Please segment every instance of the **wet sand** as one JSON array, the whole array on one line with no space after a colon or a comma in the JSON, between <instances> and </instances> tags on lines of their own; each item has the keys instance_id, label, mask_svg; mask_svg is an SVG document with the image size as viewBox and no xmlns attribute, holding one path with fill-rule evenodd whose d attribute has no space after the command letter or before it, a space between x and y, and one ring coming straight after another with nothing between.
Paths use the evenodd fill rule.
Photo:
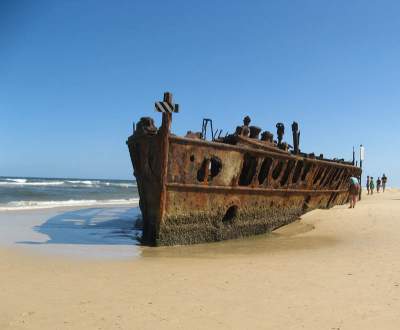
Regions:
<instances>
[{"instance_id":1,"label":"wet sand","mask_svg":"<svg viewBox=\"0 0 400 330\"><path fill-rule=\"evenodd\" d=\"M269 235L263 235L249 239L182 247L142 248L115 232L114 223L105 217L106 228L89 222L83 228L90 232L76 239L77 232L68 227L66 238L56 229L67 218L64 213L72 210L38 212L26 223L26 215L20 214L20 228L25 234L19 236L10 223L16 213L0 214L0 259L0 329L211 329L399 329L400 322L400 191L365 197L354 210L342 205L329 210L316 210L304 216L301 221L282 228ZM124 250L120 253L113 249L112 258L98 258L97 251L104 253L116 246ZM77 250L88 245L94 254L65 253L66 249ZM109 238L109 233L115 233L106 244L101 244L101 236ZM123 253L127 247L136 250L131 255ZM37 228L30 233L26 226ZM100 232L98 239L90 240ZM38 241L43 244L31 244Z\"/></svg>"}]
</instances>

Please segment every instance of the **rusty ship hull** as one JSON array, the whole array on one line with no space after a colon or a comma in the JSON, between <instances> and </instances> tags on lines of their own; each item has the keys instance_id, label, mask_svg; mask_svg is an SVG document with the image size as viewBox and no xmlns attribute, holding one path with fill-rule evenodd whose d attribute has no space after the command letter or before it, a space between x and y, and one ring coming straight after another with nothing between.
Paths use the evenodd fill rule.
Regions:
<instances>
[{"instance_id":1,"label":"rusty ship hull","mask_svg":"<svg viewBox=\"0 0 400 330\"><path fill-rule=\"evenodd\" d=\"M195 244L236 238L265 233L292 222L304 213L317 208L329 208L335 205L347 203L348 198L348 185L350 176L360 177L361 169L349 163L320 159L311 156L295 154L282 150L260 140L243 136L235 136L235 144L218 141L208 141L198 138L173 136L170 132L172 114L167 112L163 114L162 126L156 130L136 132L129 138L127 142L140 196L140 207L143 219L143 241L148 244L157 245Z\"/></svg>"}]
</instances>

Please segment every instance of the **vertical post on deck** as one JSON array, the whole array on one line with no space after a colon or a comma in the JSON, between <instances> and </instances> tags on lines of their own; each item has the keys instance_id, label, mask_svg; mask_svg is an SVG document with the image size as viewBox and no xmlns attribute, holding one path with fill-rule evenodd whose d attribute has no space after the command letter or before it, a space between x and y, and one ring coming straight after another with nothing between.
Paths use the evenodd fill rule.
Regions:
<instances>
[{"instance_id":1,"label":"vertical post on deck","mask_svg":"<svg viewBox=\"0 0 400 330\"><path fill-rule=\"evenodd\" d=\"M160 210L160 221L162 221L165 212L166 198L166 189L167 177L168 163L169 141L169 136L172 118L172 113L167 111L162 113L162 122L160 138L161 144L161 181ZM172 94L166 91L164 94L163 102L167 102L167 103L172 105Z\"/></svg>"},{"instance_id":2,"label":"vertical post on deck","mask_svg":"<svg viewBox=\"0 0 400 330\"><path fill-rule=\"evenodd\" d=\"M363 145L361 143L360 148L360 167L361 171L360 176L360 185L359 200L361 200L362 192L362 165L364 158L365 150Z\"/></svg>"}]
</instances>

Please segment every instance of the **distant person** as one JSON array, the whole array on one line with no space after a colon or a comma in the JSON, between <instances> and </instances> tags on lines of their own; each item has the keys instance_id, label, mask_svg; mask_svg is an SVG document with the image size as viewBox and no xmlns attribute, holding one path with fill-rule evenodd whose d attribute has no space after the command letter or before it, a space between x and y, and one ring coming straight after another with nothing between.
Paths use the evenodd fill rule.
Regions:
<instances>
[{"instance_id":1,"label":"distant person","mask_svg":"<svg viewBox=\"0 0 400 330\"><path fill-rule=\"evenodd\" d=\"M372 195L374 191L375 187L374 181L373 177L370 177L370 194Z\"/></svg>"},{"instance_id":2,"label":"distant person","mask_svg":"<svg viewBox=\"0 0 400 330\"><path fill-rule=\"evenodd\" d=\"M382 176L382 189L384 193L385 191L387 179L386 175L384 173Z\"/></svg>"},{"instance_id":3,"label":"distant person","mask_svg":"<svg viewBox=\"0 0 400 330\"><path fill-rule=\"evenodd\" d=\"M380 191L382 181L381 180L379 176L376 183L377 185L377 193L381 192Z\"/></svg>"},{"instance_id":4,"label":"distant person","mask_svg":"<svg viewBox=\"0 0 400 330\"><path fill-rule=\"evenodd\" d=\"M369 196L370 192L370 176L367 176L366 186L367 190L367 193Z\"/></svg>"},{"instance_id":5,"label":"distant person","mask_svg":"<svg viewBox=\"0 0 400 330\"><path fill-rule=\"evenodd\" d=\"M355 177L350 177L349 194L350 203L350 207L348 208L354 208L356 204L358 196L361 188L358 179Z\"/></svg>"}]
</instances>

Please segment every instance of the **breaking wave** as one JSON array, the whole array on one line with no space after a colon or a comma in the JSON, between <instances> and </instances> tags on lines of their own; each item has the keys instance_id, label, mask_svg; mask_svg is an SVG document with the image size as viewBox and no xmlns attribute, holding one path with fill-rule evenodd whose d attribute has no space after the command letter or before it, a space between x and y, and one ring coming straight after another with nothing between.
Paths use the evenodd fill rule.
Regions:
<instances>
[{"instance_id":1,"label":"breaking wave","mask_svg":"<svg viewBox=\"0 0 400 330\"><path fill-rule=\"evenodd\" d=\"M37 182L33 182L21 181L12 181L8 182L0 182L0 185L7 186L5 185L24 186L48 186L61 185L65 183L61 181Z\"/></svg>"},{"instance_id":2,"label":"breaking wave","mask_svg":"<svg viewBox=\"0 0 400 330\"><path fill-rule=\"evenodd\" d=\"M70 179L66 180L50 179L42 179L44 180L35 179L9 178L0 178L0 186L60 186L62 185L76 187L99 187L103 186L112 187L118 187L125 188L136 187L136 184L129 182L121 182L101 180L76 180Z\"/></svg>"},{"instance_id":3,"label":"breaking wave","mask_svg":"<svg viewBox=\"0 0 400 330\"><path fill-rule=\"evenodd\" d=\"M101 182L97 180L92 180L94 181L90 180L66 180L67 183L75 184L92 185L99 185Z\"/></svg>"},{"instance_id":4,"label":"breaking wave","mask_svg":"<svg viewBox=\"0 0 400 330\"><path fill-rule=\"evenodd\" d=\"M17 184L21 184L27 182L27 179L13 178L3 178L5 179L1 179L12 184L13 183Z\"/></svg>"},{"instance_id":5,"label":"breaking wave","mask_svg":"<svg viewBox=\"0 0 400 330\"><path fill-rule=\"evenodd\" d=\"M120 199L98 200L74 200L46 201L15 201L4 204L0 204L0 211L20 210L42 209L59 207L78 206L106 205L122 205L129 204L138 205L139 198L133 198L129 199Z\"/></svg>"}]
</instances>

